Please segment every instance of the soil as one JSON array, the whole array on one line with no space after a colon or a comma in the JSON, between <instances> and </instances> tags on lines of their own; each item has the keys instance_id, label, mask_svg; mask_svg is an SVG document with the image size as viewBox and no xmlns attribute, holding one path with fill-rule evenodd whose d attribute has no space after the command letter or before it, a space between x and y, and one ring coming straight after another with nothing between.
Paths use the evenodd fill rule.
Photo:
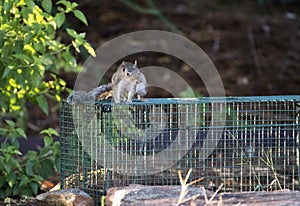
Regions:
<instances>
[{"instance_id":1,"label":"soil","mask_svg":"<svg viewBox=\"0 0 300 206\"><path fill-rule=\"evenodd\" d=\"M298 88L300 81L299 57L300 51L300 9L299 4L267 4L260 6L245 1L228 4L211 3L217 1L191 1L184 3L186 1L170 1L156 0L155 3L167 18L178 28L183 32L184 36L197 44L207 53L219 71L225 87L227 95L276 95L299 94ZM81 10L87 15L89 26L84 28L79 22L72 21L72 25L78 25L78 29L86 32L87 38L94 48L98 48L105 42L123 34L134 31L150 29L168 30L161 20L154 16L141 14L126 6L119 1L98 0L79 0ZM156 65L170 68L185 78L195 90L207 96L206 88L194 77L191 67L187 69L187 65L174 57L160 54L152 54L125 57L129 60L137 58L140 66ZM150 96L163 96L155 90ZM141 1L135 1L146 7Z\"/></svg>"}]
</instances>

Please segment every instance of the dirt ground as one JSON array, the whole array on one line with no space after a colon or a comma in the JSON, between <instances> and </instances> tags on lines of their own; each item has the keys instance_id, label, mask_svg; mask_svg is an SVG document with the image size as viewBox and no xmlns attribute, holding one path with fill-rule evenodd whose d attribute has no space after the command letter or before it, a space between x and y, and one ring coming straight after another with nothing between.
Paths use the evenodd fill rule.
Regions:
<instances>
[{"instance_id":1,"label":"dirt ground","mask_svg":"<svg viewBox=\"0 0 300 206\"><path fill-rule=\"evenodd\" d=\"M295 3L272 3L261 5L250 3L255 1L212 1L206 0L198 1L194 0L188 1L173 0L173 1L156 0L153 1L167 19L181 31L185 37L197 44L207 53L216 67L221 77L228 96L269 95L290 95L299 94L300 72L299 66L300 58L300 1L289 1ZM89 23L87 27L72 17L68 19L68 25L73 25L79 32L86 32L87 39L95 49L109 40L129 32L150 29L169 31L163 22L155 16L140 13L125 5L121 1L97 0L77 0L80 9L85 13ZM194 71L182 61L174 57L157 53L144 53L123 58L130 61L137 59L140 66L149 66L153 65L168 68L180 75L191 85L194 90L203 95L207 95L207 91L200 78L196 78ZM33 105L29 105L29 113L28 130L34 137L40 129L51 127L58 128L58 107L50 102L51 111L48 117L44 116L41 110ZM169 93L163 90L155 88L150 88L148 97L170 97ZM69 87L73 88L76 78L76 74L65 73L60 74L67 82ZM110 80L114 67L106 73L106 81ZM135 2L146 9L145 1L140 0ZM82 64L87 57L79 56L79 60ZM66 41L65 35L60 36Z\"/></svg>"},{"instance_id":2,"label":"dirt ground","mask_svg":"<svg viewBox=\"0 0 300 206\"><path fill-rule=\"evenodd\" d=\"M300 81L299 57L300 51L300 4L267 4L260 6L248 3L253 1L226 1L231 3L223 4L211 3L216 1L171 1L155 0L154 2L168 19L183 32L184 36L199 45L209 56L218 70L224 83L227 95L276 95L299 94L298 88ZM119 1L98 0L80 0L80 8L87 16L89 23L89 27L84 27L78 22L72 21L72 25L78 25L78 29L86 32L89 41L95 49L105 42L123 34L134 31L149 29L168 30L161 20L154 16L142 14L126 6ZM186 67L185 63L171 56L164 57L160 54L138 56L138 63L143 66L156 65L172 69L187 79L194 89L202 94L207 95L205 88L198 80L193 78L193 73L191 69ZM134 1L146 8L143 1ZM149 96L164 96L155 92Z\"/></svg>"}]
</instances>

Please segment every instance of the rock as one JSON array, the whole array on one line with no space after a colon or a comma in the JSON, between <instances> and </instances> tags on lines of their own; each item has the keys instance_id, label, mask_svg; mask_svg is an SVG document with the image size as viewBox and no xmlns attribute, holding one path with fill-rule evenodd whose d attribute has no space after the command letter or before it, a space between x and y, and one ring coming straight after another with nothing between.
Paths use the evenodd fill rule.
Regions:
<instances>
[{"instance_id":1,"label":"rock","mask_svg":"<svg viewBox=\"0 0 300 206\"><path fill-rule=\"evenodd\" d=\"M123 205L121 206L130 205L140 205L138 206L145 205L143 206L150 205L176 205L181 189L181 186L154 186L134 185L130 185L127 187L117 187L108 189L105 201L107 206L112 206ZM200 188L194 188L192 187L188 189L188 193L185 197L186 199L195 195L199 195L203 196L203 190Z\"/></svg>"},{"instance_id":2,"label":"rock","mask_svg":"<svg viewBox=\"0 0 300 206\"><path fill-rule=\"evenodd\" d=\"M291 205L300 206L300 192L298 191L285 190L277 191L240 192L224 193L219 193L214 196L213 191L205 190L206 195L203 194L204 190L200 188L188 187L188 191L180 205L184 206L213 205L239 205L243 206L254 205L258 206L271 205ZM127 187L120 187L112 188L107 191L106 202L106 206L163 206L176 206L181 189L181 186L152 186L134 185L130 185Z\"/></svg>"},{"instance_id":3,"label":"rock","mask_svg":"<svg viewBox=\"0 0 300 206\"><path fill-rule=\"evenodd\" d=\"M70 189L65 189L53 191L41 194L37 196L36 195L36 199L49 205L64 206L93 206L95 205L94 201L91 196L90 196L82 190L73 188L68 188Z\"/></svg>"},{"instance_id":4,"label":"rock","mask_svg":"<svg viewBox=\"0 0 300 206\"><path fill-rule=\"evenodd\" d=\"M182 202L181 206L216 205L239 205L244 206L253 205L257 206L272 205L291 205L300 206L300 192L298 191L285 190L277 191L240 192L220 193L213 197L213 192L205 189L207 200L205 197L202 189L190 187L188 193ZM181 188L180 186L153 186L131 185L128 187L112 188L108 190L106 200L106 206L163 206L176 206ZM188 198L192 196L194 198Z\"/></svg>"}]
</instances>

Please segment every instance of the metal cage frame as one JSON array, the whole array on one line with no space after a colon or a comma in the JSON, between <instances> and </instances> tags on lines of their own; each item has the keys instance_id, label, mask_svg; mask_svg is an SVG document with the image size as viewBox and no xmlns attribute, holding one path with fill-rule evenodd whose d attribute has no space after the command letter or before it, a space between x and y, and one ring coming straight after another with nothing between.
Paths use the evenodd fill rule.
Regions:
<instances>
[{"instance_id":1,"label":"metal cage frame","mask_svg":"<svg viewBox=\"0 0 300 206\"><path fill-rule=\"evenodd\" d=\"M178 170L186 173L189 169L193 169L191 179L205 178L196 184L215 191L223 183L222 191L267 191L283 189L299 190L300 122L300 95L298 96L214 97L192 98L152 98L145 102L135 102L128 104L114 104L110 101L88 102L73 104L62 102L60 109L61 172L61 184L62 188L74 187L83 189L96 199L98 203L105 190L114 186L125 186L131 184L162 185L179 185L179 179L177 174Z\"/></svg>"}]
</instances>

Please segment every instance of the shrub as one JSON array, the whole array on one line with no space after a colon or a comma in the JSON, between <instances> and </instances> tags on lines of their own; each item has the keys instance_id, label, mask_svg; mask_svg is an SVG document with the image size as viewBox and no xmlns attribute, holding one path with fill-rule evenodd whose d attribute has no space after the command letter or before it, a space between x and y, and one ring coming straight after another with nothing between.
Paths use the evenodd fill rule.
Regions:
<instances>
[{"instance_id":1,"label":"shrub","mask_svg":"<svg viewBox=\"0 0 300 206\"><path fill-rule=\"evenodd\" d=\"M0 113L1 121L0 135L6 139L0 146L0 197L27 195L31 196L37 193L40 181L50 173L54 173L57 169L57 164L59 153L59 143L53 143L52 135L58 135L56 131L52 129L41 131L45 136L44 140L45 146L39 153L31 151L25 154L20 153L17 138L26 138L25 128L26 116L27 112L26 107L26 102L30 101L39 105L45 114L48 114L48 97L59 102L61 92L66 89L66 82L58 76L59 69L63 69L67 71L77 71L82 68L77 64L77 62L72 51L79 53L83 48L92 55L95 56L95 52L85 39L85 33L78 34L75 30L68 28L63 28L67 15L73 15L87 26L87 21L83 13L77 9L78 4L64 0L57 1L54 6L52 0L4 0L0 2L0 78L0 101L1 109ZM65 30L72 40L69 44L62 43L57 37L57 31L61 29ZM16 121L4 120L12 116ZM46 81L45 75L49 76Z\"/></svg>"}]
</instances>

